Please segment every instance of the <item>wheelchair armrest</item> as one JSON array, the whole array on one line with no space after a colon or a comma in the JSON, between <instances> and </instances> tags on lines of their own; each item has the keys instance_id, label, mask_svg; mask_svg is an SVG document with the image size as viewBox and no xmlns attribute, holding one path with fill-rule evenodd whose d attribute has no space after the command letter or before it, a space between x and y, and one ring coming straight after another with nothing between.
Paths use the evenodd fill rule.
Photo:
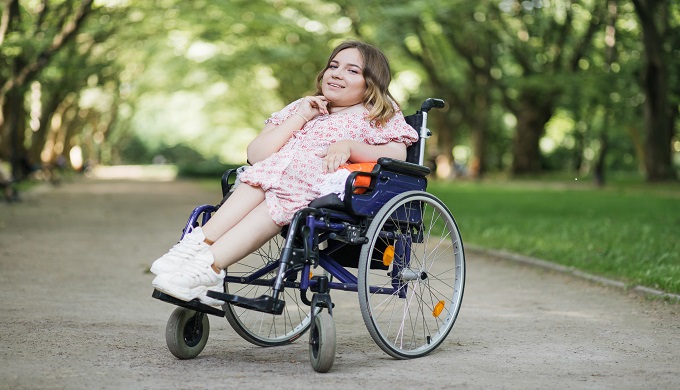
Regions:
<instances>
[{"instance_id":1,"label":"wheelchair armrest","mask_svg":"<svg viewBox=\"0 0 680 390\"><path fill-rule=\"evenodd\" d=\"M221 184L222 194L224 198L230 191L232 186L233 186L237 176L237 168L232 168L234 169L229 169L224 172L221 179Z\"/></svg>"},{"instance_id":2,"label":"wheelchair armrest","mask_svg":"<svg viewBox=\"0 0 680 390\"><path fill-rule=\"evenodd\" d=\"M383 157L378 159L378 164L384 169L393 172L397 173L401 173L418 177L424 177L432 171L428 167L412 163L394 159Z\"/></svg>"},{"instance_id":3,"label":"wheelchair armrest","mask_svg":"<svg viewBox=\"0 0 680 390\"><path fill-rule=\"evenodd\" d=\"M345 185L345 195L344 202L348 210L351 210L351 195L359 194L360 195L373 190L376 184L376 180L380 175L381 170L407 175L420 178L427 176L430 172L430 168L400 160L384 157L380 157L370 172L358 170L350 173ZM360 177L364 177L366 180L359 180Z\"/></svg>"},{"instance_id":4,"label":"wheelchair armrest","mask_svg":"<svg viewBox=\"0 0 680 390\"><path fill-rule=\"evenodd\" d=\"M390 199L400 193L413 190L425 190L427 183L426 175L430 172L429 168L415 164L388 158L381 158L373 166L371 170L356 170L351 172L344 183L345 188L344 195L341 199L337 193L331 193L312 201L309 207L342 211L351 215L372 216Z\"/></svg>"}]
</instances>

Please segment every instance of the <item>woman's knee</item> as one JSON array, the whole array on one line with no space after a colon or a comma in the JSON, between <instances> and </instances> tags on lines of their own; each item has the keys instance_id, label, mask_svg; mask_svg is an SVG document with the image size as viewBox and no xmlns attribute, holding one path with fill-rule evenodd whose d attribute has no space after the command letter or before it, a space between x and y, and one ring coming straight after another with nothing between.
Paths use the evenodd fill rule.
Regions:
<instances>
[{"instance_id":1,"label":"woman's knee","mask_svg":"<svg viewBox=\"0 0 680 390\"><path fill-rule=\"evenodd\" d=\"M231 203L238 207L237 203L245 205L250 205L251 209L255 207L265 199L265 191L261 187L257 186L252 186L246 183L242 183L238 185L234 191L225 203Z\"/></svg>"},{"instance_id":2,"label":"woman's knee","mask_svg":"<svg viewBox=\"0 0 680 390\"><path fill-rule=\"evenodd\" d=\"M254 210L258 208L261 204L265 203L264 191L259 187L253 187L246 184L241 184L235 190L220 207L210 220L204 226L204 231L207 237L214 241L218 239L235 226Z\"/></svg>"}]
</instances>

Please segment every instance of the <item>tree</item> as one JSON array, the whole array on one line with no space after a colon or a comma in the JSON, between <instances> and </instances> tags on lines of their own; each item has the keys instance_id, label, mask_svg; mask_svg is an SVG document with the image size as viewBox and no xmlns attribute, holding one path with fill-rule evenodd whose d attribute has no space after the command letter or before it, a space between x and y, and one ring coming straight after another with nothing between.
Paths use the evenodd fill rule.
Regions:
<instances>
[{"instance_id":1,"label":"tree","mask_svg":"<svg viewBox=\"0 0 680 390\"><path fill-rule=\"evenodd\" d=\"M436 125L434 150L439 174L453 173L453 147L462 144L470 134L473 140L473 176L480 176L485 170L486 136L492 127L491 102L488 66L492 64L490 58L492 51L486 40L476 39L473 14L475 10L475 4L462 2L455 4L440 2L419 1L399 2L376 1L369 4L342 0L343 13L351 16L355 34L362 39L376 44L388 52L397 75L407 68L411 74L417 72L423 79L418 91L411 91L409 95L411 104L418 107L425 97L443 98L449 104L443 112L432 112L430 118ZM441 20L449 17L470 22L461 24L461 30L454 31L441 24ZM467 57L459 55L458 50L475 54ZM459 13L455 15L451 14L455 8Z\"/></svg>"},{"instance_id":2,"label":"tree","mask_svg":"<svg viewBox=\"0 0 680 390\"><path fill-rule=\"evenodd\" d=\"M508 83L504 82L498 83L504 92L504 104L517 118L517 127L513 147L513 161L511 171L514 174L537 173L541 170L539 142L544 133L545 125L552 116L564 87L560 83L564 75L580 72L580 62L591 48L594 35L600 30L604 7L598 2L583 1L546 3L538 1L534 2L504 1L498 8L497 14L498 20L503 29L498 31L497 41L508 40L503 45L504 58L500 64L504 75L512 75ZM508 37L503 35L503 30L509 32Z\"/></svg>"},{"instance_id":3,"label":"tree","mask_svg":"<svg viewBox=\"0 0 680 390\"><path fill-rule=\"evenodd\" d=\"M365 28L374 33L368 37L385 42L399 40L405 42L406 50L425 70L432 88L442 93L454 106L448 116L449 123L458 124L454 118L463 118L458 128L468 129L474 147L475 172L484 172L487 140L497 131L491 109L496 104L501 104L516 117L511 170L513 174L537 173L541 168L541 155L539 142L564 90L561 82L567 76L581 72L581 62L591 49L593 38L603 27L601 20L606 8L599 3L586 0L573 2L554 2L505 0L500 2L490 1L472 3L463 1L445 1L373 2L369 5L356 5L363 24L380 28ZM407 44L415 40L417 44Z\"/></svg>"},{"instance_id":4,"label":"tree","mask_svg":"<svg viewBox=\"0 0 680 390\"><path fill-rule=\"evenodd\" d=\"M394 73L393 91L408 114L427 97L441 97L450 104L429 117L436 134L429 144L445 167L453 166L452 150L472 149L467 171L477 178L490 169L506 170L518 175L546 169L589 169L596 162L596 172L604 172L608 160L621 160L620 154L640 150L639 160L673 175L669 147L678 118L680 56L673 55L680 42L678 5L667 1L573 0L509 0L469 2L461 0L393 0L193 1L167 0L116 5L68 0L3 0L0 28L0 98L4 123L0 128L0 157L18 161L22 156L49 161L78 145L87 158L115 163L125 142L136 140L147 158L181 143L207 155L217 155L231 162L240 161L245 144L269 113L312 90L314 76L323 66L327 52L341 40L356 37L379 46L389 56ZM573 126L561 128L577 141L555 153L538 145L549 137L545 125L568 117ZM652 23L651 38L639 39L643 16L650 14ZM636 141L645 108L647 142ZM665 95L666 120L661 120L655 110ZM649 42L658 45L646 51L644 65L637 55ZM651 81L640 84L647 93L644 100L635 79L639 76ZM631 19L640 8L640 24ZM607 4L618 6L615 18ZM616 47L603 42L615 38Z\"/></svg>"},{"instance_id":5,"label":"tree","mask_svg":"<svg viewBox=\"0 0 680 390\"><path fill-rule=\"evenodd\" d=\"M644 46L644 55L640 82L646 97L644 104L644 119L646 135L644 159L647 180L652 182L673 179L677 179L672 162L671 142L674 134L674 125L678 115L678 101L672 101L669 84L674 76L677 83L678 60L673 61L673 47L671 43L673 39L677 42L680 33L679 26L671 24L671 16L674 12L676 20L678 16L677 2L674 7L671 0L632 0L640 21ZM670 66L675 62L675 75L670 74Z\"/></svg>"},{"instance_id":6,"label":"tree","mask_svg":"<svg viewBox=\"0 0 680 390\"><path fill-rule=\"evenodd\" d=\"M3 154L9 154L12 165L12 172L15 177L23 176L22 161L29 160L24 143L26 112L23 100L27 85L39 75L57 53L61 50L74 38L92 8L92 0L85 0L76 6L75 2L60 2L54 7L47 1L30 4L34 7L22 7L18 0L5 0L2 16L0 20L0 63L5 71L0 71L0 134L0 138L9 150L0 151ZM44 37L35 41L34 36Z\"/></svg>"}]
</instances>

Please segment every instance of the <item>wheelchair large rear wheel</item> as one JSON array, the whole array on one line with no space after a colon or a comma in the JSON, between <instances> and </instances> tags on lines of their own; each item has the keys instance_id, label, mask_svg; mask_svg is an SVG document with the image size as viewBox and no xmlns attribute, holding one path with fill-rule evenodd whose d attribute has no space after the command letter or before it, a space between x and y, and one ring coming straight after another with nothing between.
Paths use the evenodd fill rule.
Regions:
<instances>
[{"instance_id":1,"label":"wheelchair large rear wheel","mask_svg":"<svg viewBox=\"0 0 680 390\"><path fill-rule=\"evenodd\" d=\"M280 315L269 314L232 305L228 303L223 306L227 320L235 331L246 340L258 346L269 347L290 344L304 334L309 328L311 324L310 307L301 301L299 288L290 287L285 289L279 298L285 301L284 312ZM245 277L269 265L277 263L285 240L282 236L277 235L255 252L226 270L228 276ZM261 284L249 284L227 283L225 289L227 293L250 298L254 298L264 295L271 295L278 268L274 267L271 271L263 275L255 281ZM296 283L289 279L288 283Z\"/></svg>"},{"instance_id":2,"label":"wheelchair large rear wheel","mask_svg":"<svg viewBox=\"0 0 680 390\"><path fill-rule=\"evenodd\" d=\"M359 263L358 280L358 292L363 319L372 338L387 354L400 359L416 358L428 354L440 345L451 331L460 309L463 296L465 276L465 264L463 243L457 224L445 204L433 195L420 191L411 191L396 196L381 208L369 226L366 236L370 241L362 247Z\"/></svg>"}]
</instances>

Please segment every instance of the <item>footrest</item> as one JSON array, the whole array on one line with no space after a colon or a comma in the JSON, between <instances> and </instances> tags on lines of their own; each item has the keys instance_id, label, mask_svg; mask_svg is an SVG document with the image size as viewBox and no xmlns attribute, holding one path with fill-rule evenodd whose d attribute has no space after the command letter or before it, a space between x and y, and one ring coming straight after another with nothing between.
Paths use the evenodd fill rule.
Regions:
<instances>
[{"instance_id":1,"label":"footrest","mask_svg":"<svg viewBox=\"0 0 680 390\"><path fill-rule=\"evenodd\" d=\"M227 302L233 305L248 309L271 314L282 314L285 306L285 301L281 300L277 300L270 296L265 295L255 298L247 298L235 295L208 290L207 294L209 297Z\"/></svg>"},{"instance_id":2,"label":"footrest","mask_svg":"<svg viewBox=\"0 0 680 390\"><path fill-rule=\"evenodd\" d=\"M225 317L225 312L212 306L207 305L202 303L198 300L187 301L183 301L162 292L156 289L153 290L152 297L168 303L170 303L182 307L200 312L213 315L220 317Z\"/></svg>"}]
</instances>

